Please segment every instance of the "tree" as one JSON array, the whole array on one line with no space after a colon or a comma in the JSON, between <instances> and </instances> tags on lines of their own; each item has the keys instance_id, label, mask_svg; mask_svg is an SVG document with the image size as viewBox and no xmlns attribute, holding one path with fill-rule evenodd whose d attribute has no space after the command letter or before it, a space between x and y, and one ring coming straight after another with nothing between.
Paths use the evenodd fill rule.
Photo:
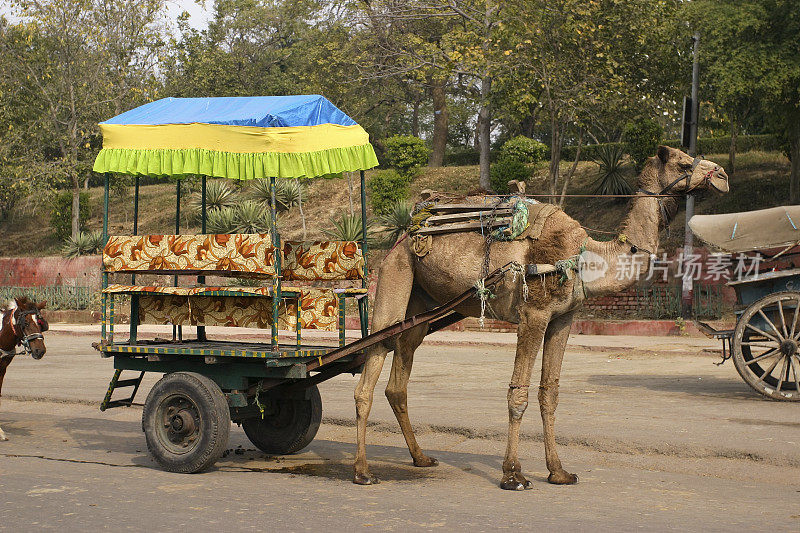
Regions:
<instances>
[{"instance_id":1,"label":"tree","mask_svg":"<svg viewBox=\"0 0 800 533\"><path fill-rule=\"evenodd\" d=\"M587 2L583 0L511 0L504 5L512 15L505 26L506 42L514 44L505 52L517 69L532 72L538 85L534 87L548 117L550 144L549 186L551 194L560 196L559 205L563 204L567 188L576 168L585 134L605 106L618 105L624 101L658 101L674 82L675 70L670 68L679 49L674 44L679 33L676 29L677 2L662 0L598 0ZM568 139L577 145L575 161L563 177L560 170L562 148Z\"/></svg>"},{"instance_id":2,"label":"tree","mask_svg":"<svg viewBox=\"0 0 800 533\"><path fill-rule=\"evenodd\" d=\"M800 203L800 53L800 16L795 2L787 0L698 0L687 5L688 13L695 27L703 28L700 44L700 55L704 68L702 75L704 86L714 103L724 109L730 122L731 138L731 155L735 156L736 135L741 125L755 111L761 114L770 129L786 139L791 163L789 202ZM715 20L716 24L708 25L708 20Z\"/></svg>"},{"instance_id":3,"label":"tree","mask_svg":"<svg viewBox=\"0 0 800 533\"><path fill-rule=\"evenodd\" d=\"M151 69L158 56L153 52L163 44L156 21L162 7L162 0L14 0L11 4L14 12L23 22L14 26L3 25L0 37L0 49L7 60L4 65L3 84L24 96L40 112L38 124L54 147L56 153L40 155L37 161L66 177L72 189L72 236L77 237L79 230L80 197L81 177L87 175L98 144L97 122L122 109L125 103L146 98L146 82L153 79Z\"/></svg>"}]
</instances>

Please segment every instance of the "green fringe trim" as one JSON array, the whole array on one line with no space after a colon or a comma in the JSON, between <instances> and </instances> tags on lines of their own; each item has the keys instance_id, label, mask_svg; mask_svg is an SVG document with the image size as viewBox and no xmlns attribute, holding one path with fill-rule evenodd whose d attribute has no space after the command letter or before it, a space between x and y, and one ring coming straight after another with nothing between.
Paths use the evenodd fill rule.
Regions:
<instances>
[{"instance_id":1,"label":"green fringe trim","mask_svg":"<svg viewBox=\"0 0 800 533\"><path fill-rule=\"evenodd\" d=\"M153 150L131 149L102 149L96 158L93 170L99 173L109 172L136 175L168 176L199 175L243 180L274 177L279 178L310 178L349 171L365 170L378 166L378 161L371 143L365 145L298 153L243 153L221 152L204 149L157 149Z\"/></svg>"}]
</instances>

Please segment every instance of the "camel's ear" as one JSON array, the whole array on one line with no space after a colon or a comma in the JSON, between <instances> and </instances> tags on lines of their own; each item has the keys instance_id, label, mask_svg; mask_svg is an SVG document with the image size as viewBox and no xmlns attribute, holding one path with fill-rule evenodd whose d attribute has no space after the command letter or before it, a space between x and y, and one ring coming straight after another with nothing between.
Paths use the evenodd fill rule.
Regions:
<instances>
[{"instance_id":1,"label":"camel's ear","mask_svg":"<svg viewBox=\"0 0 800 533\"><path fill-rule=\"evenodd\" d=\"M662 164L666 164L670 157L671 153L670 148L664 145L660 145L657 150L657 155Z\"/></svg>"},{"instance_id":2,"label":"camel's ear","mask_svg":"<svg viewBox=\"0 0 800 533\"><path fill-rule=\"evenodd\" d=\"M41 310L45 308L47 303L46 301L42 301L36 304L36 305L39 310Z\"/></svg>"}]
</instances>

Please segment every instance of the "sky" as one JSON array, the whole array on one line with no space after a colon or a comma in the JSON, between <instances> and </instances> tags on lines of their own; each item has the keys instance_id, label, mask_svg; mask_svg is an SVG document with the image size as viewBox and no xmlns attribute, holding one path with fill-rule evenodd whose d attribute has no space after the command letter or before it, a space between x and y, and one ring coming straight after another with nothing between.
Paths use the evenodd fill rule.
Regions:
<instances>
[{"instance_id":1,"label":"sky","mask_svg":"<svg viewBox=\"0 0 800 533\"><path fill-rule=\"evenodd\" d=\"M195 0L167 0L167 3L169 15L173 20L185 10L191 15L190 24L197 29L202 29L206 26L211 15L211 8L213 4L213 0L206 0L202 2L206 6L198 4Z\"/></svg>"},{"instance_id":2,"label":"sky","mask_svg":"<svg viewBox=\"0 0 800 533\"><path fill-rule=\"evenodd\" d=\"M184 10L190 13L190 24L197 29L205 29L211 16L211 8L213 5L213 0L201 0L200 5L194 0L165 0L167 5L168 15L174 21ZM10 9L8 4L8 0L0 0L0 14L9 16ZM9 17L12 21L14 17Z\"/></svg>"}]
</instances>

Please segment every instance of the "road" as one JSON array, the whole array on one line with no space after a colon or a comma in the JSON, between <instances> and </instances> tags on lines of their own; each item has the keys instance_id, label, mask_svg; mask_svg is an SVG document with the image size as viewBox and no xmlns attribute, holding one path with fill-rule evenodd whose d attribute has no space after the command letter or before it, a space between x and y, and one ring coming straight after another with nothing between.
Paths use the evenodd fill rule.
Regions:
<instances>
[{"instance_id":1,"label":"road","mask_svg":"<svg viewBox=\"0 0 800 533\"><path fill-rule=\"evenodd\" d=\"M581 476L577 486L547 485L538 412L533 404L525 416L520 454L524 472L535 482L532 490L513 494L497 488L505 442L505 394L514 356L509 337L483 337L486 343L449 345L439 341L422 346L417 354L408 402L421 445L441 462L439 468L414 469L385 398L377 393L368 436L372 469L383 481L373 488L350 484L354 436L352 394L355 378L344 375L322 386L324 421L316 440L299 455L271 458L255 450L238 427L231 429L230 453L209 472L195 475L170 474L158 470L146 452L138 407L99 412L96 407L110 379L111 365L89 347L92 337L55 331L47 334L48 354L40 361L17 357L6 376L0 422L11 440L0 445L0 530L25 531L44 528L103 529L284 530L390 530L394 531L527 529L662 530L800 529L800 405L763 401L743 383L729 362L718 368L712 354L699 352L705 340L678 338L649 339L578 336L571 338L564 366L556 427L564 466ZM141 399L156 379L147 380ZM387 381L388 361L379 387Z\"/></svg>"}]
</instances>

